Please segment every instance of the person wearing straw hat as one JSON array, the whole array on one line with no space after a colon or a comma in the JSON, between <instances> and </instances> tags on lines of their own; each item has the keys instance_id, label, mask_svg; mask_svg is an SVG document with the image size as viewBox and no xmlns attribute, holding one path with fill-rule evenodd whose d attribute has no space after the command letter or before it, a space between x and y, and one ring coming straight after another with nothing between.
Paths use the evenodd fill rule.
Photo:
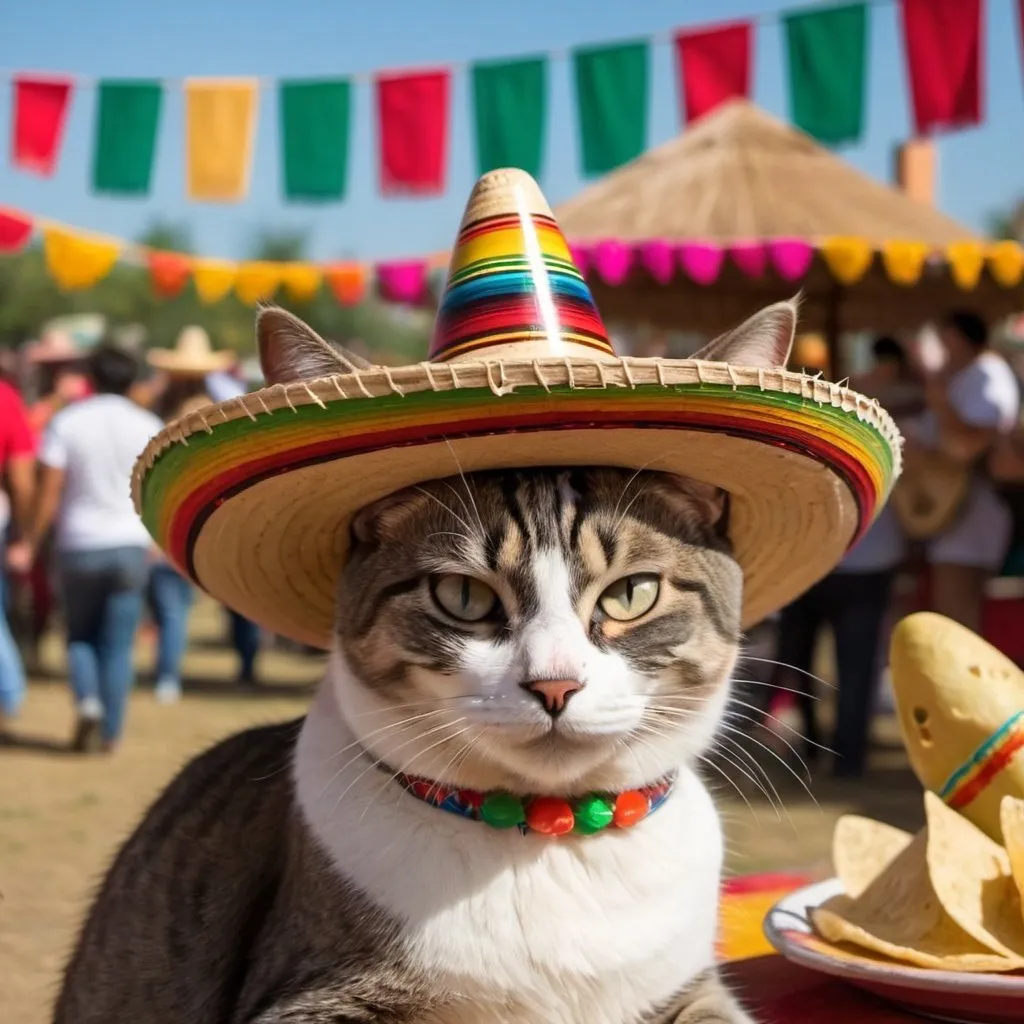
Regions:
<instances>
[{"instance_id":1,"label":"person wearing straw hat","mask_svg":"<svg viewBox=\"0 0 1024 1024\"><path fill-rule=\"evenodd\" d=\"M285 310L263 309L256 325L267 388L179 419L148 446L137 465L133 492L148 528L179 569L216 597L278 634L333 650L326 679L303 722L266 727L229 739L185 768L118 857L74 953L56 1009L56 1024L89 1019L192 1019L190 1008L215 1006L230 1019L464 1021L749 1022L714 972L722 834L710 796L694 769L725 722L741 630L788 602L831 569L873 520L899 470L898 431L878 405L838 385L783 370L797 321L793 302L770 306L689 360L618 358L552 213L533 179L521 171L493 171L477 183L463 219L427 362L383 368L337 351Z\"/></svg>"},{"instance_id":2,"label":"person wearing straw hat","mask_svg":"<svg viewBox=\"0 0 1024 1024\"><path fill-rule=\"evenodd\" d=\"M224 384L222 378L238 362L234 353L214 350L207 332L200 326L193 325L183 328L173 349L153 349L146 355L150 367L164 378L162 393L158 400L158 411L169 422L213 404L213 396L223 392ZM164 558L153 565L148 590L149 601L158 632L155 695L159 703L168 704L177 702L181 695L181 665L187 645L188 618L194 597L193 585ZM240 681L249 685L255 681L255 661L259 645L258 629L232 611L231 616L232 641L241 659Z\"/></svg>"}]
</instances>

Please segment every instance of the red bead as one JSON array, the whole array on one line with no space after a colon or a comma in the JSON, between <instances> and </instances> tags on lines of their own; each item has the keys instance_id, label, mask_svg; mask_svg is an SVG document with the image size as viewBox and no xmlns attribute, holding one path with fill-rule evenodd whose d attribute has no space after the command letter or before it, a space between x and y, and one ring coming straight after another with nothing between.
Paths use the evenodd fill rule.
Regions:
<instances>
[{"instance_id":1,"label":"red bead","mask_svg":"<svg viewBox=\"0 0 1024 1024\"><path fill-rule=\"evenodd\" d=\"M615 801L613 823L617 828L625 828L634 825L646 817L649 812L649 803L647 797L639 791L627 791L618 795Z\"/></svg>"},{"instance_id":2,"label":"red bead","mask_svg":"<svg viewBox=\"0 0 1024 1024\"><path fill-rule=\"evenodd\" d=\"M531 830L547 835L563 835L572 831L575 824L575 818L571 805L566 801L549 797L539 797L530 801L526 808L526 822Z\"/></svg>"}]
</instances>

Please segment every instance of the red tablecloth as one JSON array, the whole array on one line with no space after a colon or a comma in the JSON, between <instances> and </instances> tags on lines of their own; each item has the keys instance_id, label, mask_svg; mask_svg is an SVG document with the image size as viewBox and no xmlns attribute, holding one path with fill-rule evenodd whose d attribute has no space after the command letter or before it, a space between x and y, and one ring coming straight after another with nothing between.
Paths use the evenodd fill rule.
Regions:
<instances>
[{"instance_id":1,"label":"red tablecloth","mask_svg":"<svg viewBox=\"0 0 1024 1024\"><path fill-rule=\"evenodd\" d=\"M845 983L794 965L775 954L762 933L764 916L779 898L816 879L799 874L771 874L730 879L724 883L721 902L719 952L732 985L760 1024L901 1024L921 1019L893 1008L880 1000Z\"/></svg>"},{"instance_id":2,"label":"red tablecloth","mask_svg":"<svg viewBox=\"0 0 1024 1024\"><path fill-rule=\"evenodd\" d=\"M759 1024L908 1024L921 1020L917 1016L895 1009L882 1001L849 985L793 965L775 954L730 963L725 969L730 984Z\"/></svg>"}]
</instances>

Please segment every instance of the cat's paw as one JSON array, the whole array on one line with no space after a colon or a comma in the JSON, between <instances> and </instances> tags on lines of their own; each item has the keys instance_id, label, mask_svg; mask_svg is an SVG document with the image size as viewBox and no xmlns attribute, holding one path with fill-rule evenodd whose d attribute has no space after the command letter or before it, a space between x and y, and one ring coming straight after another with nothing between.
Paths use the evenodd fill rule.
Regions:
<instances>
[{"instance_id":1,"label":"cat's paw","mask_svg":"<svg viewBox=\"0 0 1024 1024\"><path fill-rule=\"evenodd\" d=\"M724 985L716 973L709 973L695 984L680 1007L672 1024L757 1024L753 1017L748 1014Z\"/></svg>"}]
</instances>

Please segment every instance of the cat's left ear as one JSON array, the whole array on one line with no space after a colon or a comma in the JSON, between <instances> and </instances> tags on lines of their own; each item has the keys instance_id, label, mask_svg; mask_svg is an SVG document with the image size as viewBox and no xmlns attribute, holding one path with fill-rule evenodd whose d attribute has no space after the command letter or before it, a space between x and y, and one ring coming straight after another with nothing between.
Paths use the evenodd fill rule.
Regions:
<instances>
[{"instance_id":1,"label":"cat's left ear","mask_svg":"<svg viewBox=\"0 0 1024 1024\"><path fill-rule=\"evenodd\" d=\"M262 371L268 385L285 384L349 373L368 368L370 364L359 356L332 346L303 321L280 307L266 306L259 311L256 322L257 341Z\"/></svg>"},{"instance_id":2,"label":"cat's left ear","mask_svg":"<svg viewBox=\"0 0 1024 1024\"><path fill-rule=\"evenodd\" d=\"M769 306L754 315L736 328L718 337L691 357L697 360L728 363L737 366L769 369L782 368L787 365L794 338L798 315L799 295L792 299Z\"/></svg>"}]
</instances>

